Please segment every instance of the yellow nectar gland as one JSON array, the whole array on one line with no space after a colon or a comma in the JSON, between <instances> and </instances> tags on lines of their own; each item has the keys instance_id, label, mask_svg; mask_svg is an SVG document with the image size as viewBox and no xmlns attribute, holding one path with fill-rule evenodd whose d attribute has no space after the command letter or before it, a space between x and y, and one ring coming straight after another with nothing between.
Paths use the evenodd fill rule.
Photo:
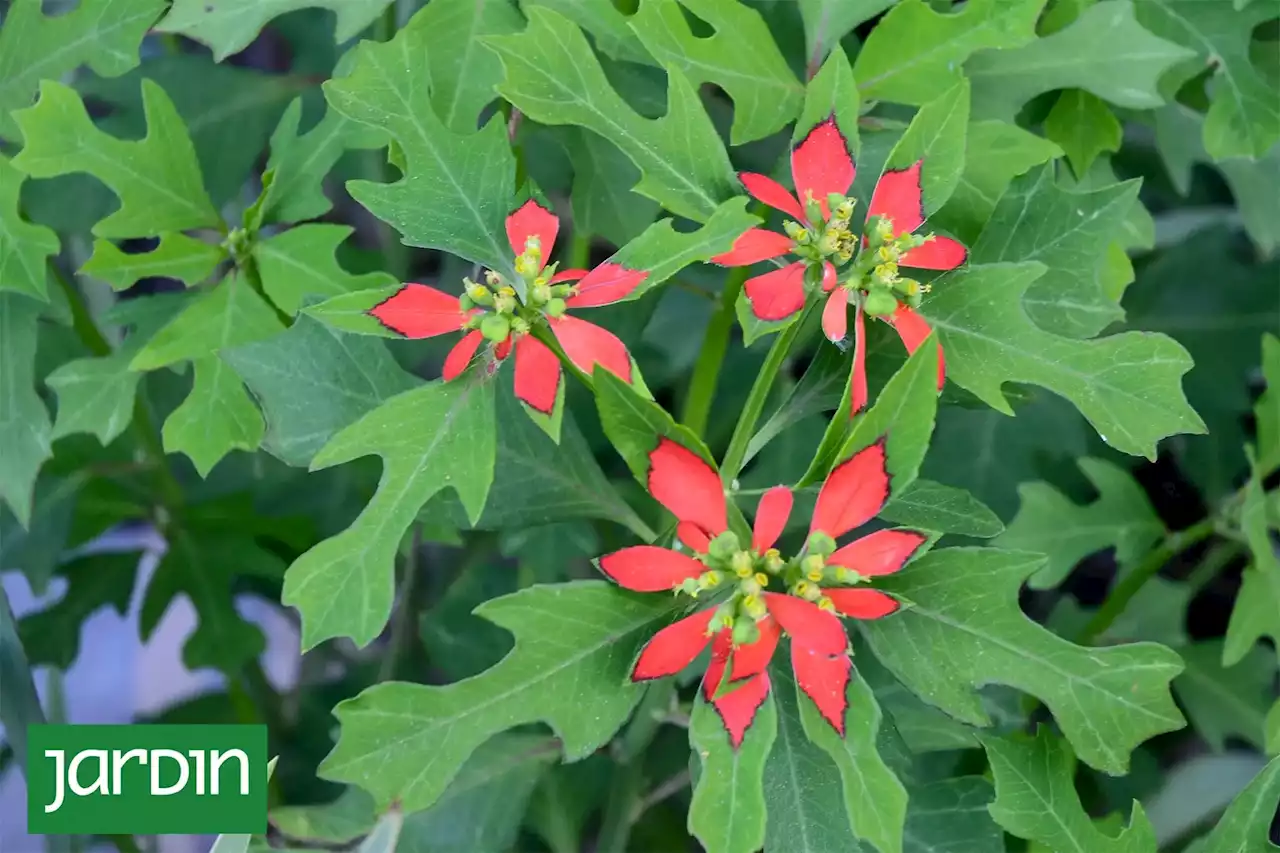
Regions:
<instances>
[{"instance_id":1,"label":"yellow nectar gland","mask_svg":"<svg viewBox=\"0 0 1280 853\"><path fill-rule=\"evenodd\" d=\"M753 574L755 561L751 553L744 551L739 551L732 557L731 566L735 573L740 578L745 578L749 577Z\"/></svg>"}]
</instances>

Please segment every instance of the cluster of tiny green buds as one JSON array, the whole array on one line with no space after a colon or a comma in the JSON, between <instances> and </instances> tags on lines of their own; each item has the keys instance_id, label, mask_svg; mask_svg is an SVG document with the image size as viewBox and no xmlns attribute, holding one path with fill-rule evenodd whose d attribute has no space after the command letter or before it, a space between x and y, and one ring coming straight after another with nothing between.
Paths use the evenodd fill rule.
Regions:
<instances>
[{"instance_id":1,"label":"cluster of tiny green buds","mask_svg":"<svg viewBox=\"0 0 1280 853\"><path fill-rule=\"evenodd\" d=\"M865 312L871 317L885 317L893 314L901 301L913 308L918 308L923 295L930 288L913 279L901 277L898 264L906 253L933 239L935 235L900 234L895 237L892 220L883 216L874 216L868 221L865 232L868 248L859 256L854 275L849 279L854 286L865 291L866 295L863 305Z\"/></svg>"},{"instance_id":2,"label":"cluster of tiny green buds","mask_svg":"<svg viewBox=\"0 0 1280 853\"><path fill-rule=\"evenodd\" d=\"M839 266L849 263L856 251L858 238L850 228L855 204L854 200L837 193L829 193L825 201L831 216L823 217L821 203L808 191L803 205L808 226L793 220L784 221L783 230L795 244L794 252L798 255L814 263L829 260Z\"/></svg>"},{"instance_id":3,"label":"cluster of tiny green buds","mask_svg":"<svg viewBox=\"0 0 1280 853\"><path fill-rule=\"evenodd\" d=\"M537 235L531 235L526 239L524 251L515 259L515 269L518 274L527 279L531 280L537 277L542 268L542 253L541 242Z\"/></svg>"}]
</instances>

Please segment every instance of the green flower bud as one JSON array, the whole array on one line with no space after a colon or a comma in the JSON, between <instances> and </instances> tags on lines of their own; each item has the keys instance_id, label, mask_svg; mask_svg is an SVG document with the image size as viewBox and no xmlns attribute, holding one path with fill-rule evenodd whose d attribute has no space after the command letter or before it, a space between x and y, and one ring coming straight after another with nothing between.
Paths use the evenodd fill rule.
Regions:
<instances>
[{"instance_id":1,"label":"green flower bud","mask_svg":"<svg viewBox=\"0 0 1280 853\"><path fill-rule=\"evenodd\" d=\"M506 339L510 332L510 323L507 317L499 314L489 314L483 318L480 327L480 331L485 338L493 342L498 343Z\"/></svg>"},{"instance_id":2,"label":"green flower bud","mask_svg":"<svg viewBox=\"0 0 1280 853\"><path fill-rule=\"evenodd\" d=\"M738 621L734 626L732 632L732 641L735 646L749 645L759 640L760 636L760 632L754 620L748 619L744 619Z\"/></svg>"},{"instance_id":3,"label":"green flower bud","mask_svg":"<svg viewBox=\"0 0 1280 853\"><path fill-rule=\"evenodd\" d=\"M810 554L801 561L800 567L805 576L814 581L821 580L822 575L822 571L825 565L825 561L823 557L817 554Z\"/></svg>"},{"instance_id":4,"label":"green flower bud","mask_svg":"<svg viewBox=\"0 0 1280 853\"><path fill-rule=\"evenodd\" d=\"M874 288L867 295L864 307L867 314L872 317L878 317L891 316L897 308L897 301L890 292L882 288Z\"/></svg>"},{"instance_id":5,"label":"green flower bud","mask_svg":"<svg viewBox=\"0 0 1280 853\"><path fill-rule=\"evenodd\" d=\"M530 330L529 324L523 317L515 316L510 320L512 333L516 335L526 335Z\"/></svg>"},{"instance_id":6,"label":"green flower bud","mask_svg":"<svg viewBox=\"0 0 1280 853\"><path fill-rule=\"evenodd\" d=\"M815 226L823 222L823 218L820 203L813 197L811 192L806 192L806 198L804 208L807 220L811 224Z\"/></svg>"},{"instance_id":7,"label":"green flower bud","mask_svg":"<svg viewBox=\"0 0 1280 853\"><path fill-rule=\"evenodd\" d=\"M718 607L708 625L707 633L710 635L726 628L732 628L734 623L734 615L732 606L727 603Z\"/></svg>"},{"instance_id":8,"label":"green flower bud","mask_svg":"<svg viewBox=\"0 0 1280 853\"><path fill-rule=\"evenodd\" d=\"M800 241L803 236L807 236L807 229L798 223L792 220L786 220L783 224L783 229L787 236L796 241Z\"/></svg>"},{"instance_id":9,"label":"green flower bud","mask_svg":"<svg viewBox=\"0 0 1280 853\"><path fill-rule=\"evenodd\" d=\"M735 534L730 531L726 531L711 539L708 548L708 553L712 558L723 561L729 560L740 550L738 540Z\"/></svg>"},{"instance_id":10,"label":"green flower bud","mask_svg":"<svg viewBox=\"0 0 1280 853\"><path fill-rule=\"evenodd\" d=\"M732 556L730 563L731 567L736 575L741 578L749 577L754 571L754 559L750 553L743 551L739 551Z\"/></svg>"},{"instance_id":11,"label":"green flower bud","mask_svg":"<svg viewBox=\"0 0 1280 853\"><path fill-rule=\"evenodd\" d=\"M503 281L500 274L492 270L485 270L484 274L486 282L495 289L503 286Z\"/></svg>"},{"instance_id":12,"label":"green flower bud","mask_svg":"<svg viewBox=\"0 0 1280 853\"><path fill-rule=\"evenodd\" d=\"M739 590L745 595L757 595L764 589L757 579L753 576L741 581L738 586Z\"/></svg>"},{"instance_id":13,"label":"green flower bud","mask_svg":"<svg viewBox=\"0 0 1280 853\"><path fill-rule=\"evenodd\" d=\"M535 282L529 290L530 304L536 307L544 304L552 298L549 286L544 283L539 283Z\"/></svg>"},{"instance_id":14,"label":"green flower bud","mask_svg":"<svg viewBox=\"0 0 1280 853\"><path fill-rule=\"evenodd\" d=\"M547 301L543 309L548 316L555 318L563 316L567 309L567 304L563 298L553 297Z\"/></svg>"},{"instance_id":15,"label":"green flower bud","mask_svg":"<svg viewBox=\"0 0 1280 853\"><path fill-rule=\"evenodd\" d=\"M567 298L573 294L573 284L563 283L550 286L550 293L552 297L563 298Z\"/></svg>"},{"instance_id":16,"label":"green flower bud","mask_svg":"<svg viewBox=\"0 0 1280 853\"><path fill-rule=\"evenodd\" d=\"M497 312L508 315L514 312L517 304L515 296L500 292L494 299L494 305Z\"/></svg>"},{"instance_id":17,"label":"green flower bud","mask_svg":"<svg viewBox=\"0 0 1280 853\"><path fill-rule=\"evenodd\" d=\"M822 531L816 531L808 538L808 553L827 557L836 550L836 542L831 536Z\"/></svg>"},{"instance_id":18,"label":"green flower bud","mask_svg":"<svg viewBox=\"0 0 1280 853\"><path fill-rule=\"evenodd\" d=\"M839 218L838 210L846 205L847 201L846 197L838 193L828 193L827 200L828 209L832 212L833 218ZM851 213L851 204L849 208ZM843 218L847 219L848 215Z\"/></svg>"},{"instance_id":19,"label":"green flower bud","mask_svg":"<svg viewBox=\"0 0 1280 853\"><path fill-rule=\"evenodd\" d=\"M686 578L676 589L677 592L683 593L696 598L701 589L697 579L691 578Z\"/></svg>"},{"instance_id":20,"label":"green flower bud","mask_svg":"<svg viewBox=\"0 0 1280 853\"><path fill-rule=\"evenodd\" d=\"M484 286L474 282L466 281L466 294L472 301L475 305L486 306L492 306L494 303L494 298L492 292Z\"/></svg>"},{"instance_id":21,"label":"green flower bud","mask_svg":"<svg viewBox=\"0 0 1280 853\"><path fill-rule=\"evenodd\" d=\"M475 304L471 298L465 293L459 297L459 307L464 312L472 310L475 306Z\"/></svg>"}]
</instances>

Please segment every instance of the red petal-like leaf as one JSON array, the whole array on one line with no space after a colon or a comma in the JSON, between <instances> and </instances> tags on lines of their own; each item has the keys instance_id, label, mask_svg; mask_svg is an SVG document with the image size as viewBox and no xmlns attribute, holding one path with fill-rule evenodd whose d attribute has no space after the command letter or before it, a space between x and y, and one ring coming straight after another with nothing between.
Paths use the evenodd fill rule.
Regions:
<instances>
[{"instance_id":1,"label":"red petal-like leaf","mask_svg":"<svg viewBox=\"0 0 1280 853\"><path fill-rule=\"evenodd\" d=\"M524 335L515 342L515 362L514 393L517 398L539 412L550 415L555 407L558 388L563 374L558 357L544 344L531 335Z\"/></svg>"},{"instance_id":2,"label":"red petal-like leaf","mask_svg":"<svg viewBox=\"0 0 1280 853\"><path fill-rule=\"evenodd\" d=\"M406 337L417 339L432 337L460 330L467 318L467 314L460 308L459 298L423 284L407 283L389 297L370 309L368 313L380 322L385 327Z\"/></svg>"},{"instance_id":3,"label":"red petal-like leaf","mask_svg":"<svg viewBox=\"0 0 1280 853\"><path fill-rule=\"evenodd\" d=\"M822 291L827 293L831 292L837 284L837 273L833 264L828 261L823 261Z\"/></svg>"},{"instance_id":4,"label":"red petal-like leaf","mask_svg":"<svg viewBox=\"0 0 1280 853\"><path fill-rule=\"evenodd\" d=\"M846 653L832 656L823 655L793 644L792 649L792 664L798 686L814 703L824 718L840 735L844 736L847 705L847 691L852 665Z\"/></svg>"},{"instance_id":5,"label":"red petal-like leaf","mask_svg":"<svg viewBox=\"0 0 1280 853\"><path fill-rule=\"evenodd\" d=\"M921 173L922 161L918 161L905 170L884 172L874 190L868 209L868 217L878 215L891 219L895 236L913 231L924 222L925 216L922 204Z\"/></svg>"},{"instance_id":6,"label":"red petal-like leaf","mask_svg":"<svg viewBox=\"0 0 1280 853\"><path fill-rule=\"evenodd\" d=\"M599 563L601 570L611 579L624 588L640 592L654 592L670 590L680 585L684 580L697 577L705 571L705 566L691 557L665 548L647 545L628 547L601 557Z\"/></svg>"},{"instance_id":7,"label":"red petal-like leaf","mask_svg":"<svg viewBox=\"0 0 1280 853\"><path fill-rule=\"evenodd\" d=\"M676 534L680 541L695 552L704 554L708 551L710 539L706 532L697 525L690 522L680 521L677 526Z\"/></svg>"},{"instance_id":8,"label":"red petal-like leaf","mask_svg":"<svg viewBox=\"0 0 1280 853\"><path fill-rule=\"evenodd\" d=\"M567 300L567 306L575 308L595 307L611 304L627 297L649 276L647 271L629 269L618 264L606 262L601 264L581 278L577 285L577 293Z\"/></svg>"},{"instance_id":9,"label":"red petal-like leaf","mask_svg":"<svg viewBox=\"0 0 1280 853\"><path fill-rule=\"evenodd\" d=\"M494 346L493 351L495 362L499 363L505 360L510 354L513 347L513 338L509 336Z\"/></svg>"},{"instance_id":10,"label":"red petal-like leaf","mask_svg":"<svg viewBox=\"0 0 1280 853\"><path fill-rule=\"evenodd\" d=\"M866 368L866 335L863 310L861 301L857 300L855 306L854 337L854 354L850 393L850 417L856 415L867 405L869 396Z\"/></svg>"},{"instance_id":11,"label":"red petal-like leaf","mask_svg":"<svg viewBox=\"0 0 1280 853\"><path fill-rule=\"evenodd\" d=\"M832 291L828 297L824 306L821 320L824 333L828 339L834 343L842 341L847 333L847 313L848 293L842 287Z\"/></svg>"},{"instance_id":12,"label":"red petal-like leaf","mask_svg":"<svg viewBox=\"0 0 1280 853\"><path fill-rule=\"evenodd\" d=\"M793 496L791 490L785 486L775 486L764 493L759 502L754 522L752 546L755 551L762 552L772 548L784 530L793 506Z\"/></svg>"},{"instance_id":13,"label":"red petal-like leaf","mask_svg":"<svg viewBox=\"0 0 1280 853\"><path fill-rule=\"evenodd\" d=\"M632 381L632 365L630 355L622 341L610 332L592 323L566 315L558 318L549 318L549 325L570 361L589 376L597 363L628 383Z\"/></svg>"},{"instance_id":14,"label":"red petal-like leaf","mask_svg":"<svg viewBox=\"0 0 1280 853\"><path fill-rule=\"evenodd\" d=\"M914 353L931 333L931 328L923 317L905 305L899 304L890 320L909 353ZM938 366L937 386L940 392L945 384L945 362L943 352L939 345L938 354Z\"/></svg>"},{"instance_id":15,"label":"red petal-like leaf","mask_svg":"<svg viewBox=\"0 0 1280 853\"><path fill-rule=\"evenodd\" d=\"M655 634L643 648L635 663L631 675L632 681L642 681L674 675L690 664L706 646L710 640L707 634L707 629L715 612L715 608L709 608L684 618L664 628Z\"/></svg>"},{"instance_id":16,"label":"red petal-like leaf","mask_svg":"<svg viewBox=\"0 0 1280 853\"><path fill-rule=\"evenodd\" d=\"M796 201L795 197L780 184L768 177L757 173L741 172L739 177L748 193L760 202L788 214L801 222L806 221L802 206Z\"/></svg>"},{"instance_id":17,"label":"red petal-like leaf","mask_svg":"<svg viewBox=\"0 0 1280 853\"><path fill-rule=\"evenodd\" d=\"M967 249L959 242L943 236L935 236L934 239L905 253L900 259L899 264L906 267L936 270L951 270L963 264L967 256Z\"/></svg>"},{"instance_id":18,"label":"red petal-like leaf","mask_svg":"<svg viewBox=\"0 0 1280 853\"><path fill-rule=\"evenodd\" d=\"M901 569L927 539L924 535L913 531L899 530L880 530L858 539L834 552L828 560L829 564L845 567L867 577L893 573Z\"/></svg>"},{"instance_id":19,"label":"red petal-like leaf","mask_svg":"<svg viewBox=\"0 0 1280 853\"><path fill-rule=\"evenodd\" d=\"M455 378L463 372L471 361L483 340L482 334L478 331L471 331L462 337L460 341L452 347L445 360L442 374L444 381L449 381Z\"/></svg>"},{"instance_id":20,"label":"red petal-like leaf","mask_svg":"<svg viewBox=\"0 0 1280 853\"><path fill-rule=\"evenodd\" d=\"M813 128L792 152L791 163L797 198L803 205L809 192L820 204L824 218L830 216L826 197L831 193L846 194L855 179L856 171L846 138L836 125L834 116L830 116Z\"/></svg>"},{"instance_id":21,"label":"red petal-like leaf","mask_svg":"<svg viewBox=\"0 0 1280 853\"><path fill-rule=\"evenodd\" d=\"M747 280L744 287L753 315L762 320L777 321L790 317L802 309L805 303L804 279L805 263L795 262L785 267Z\"/></svg>"},{"instance_id":22,"label":"red petal-like leaf","mask_svg":"<svg viewBox=\"0 0 1280 853\"><path fill-rule=\"evenodd\" d=\"M767 617L758 623L760 637L756 642L738 647L732 651L729 677L731 682L739 682L744 679L760 674L766 669L777 647L782 630L776 620Z\"/></svg>"},{"instance_id":23,"label":"red petal-like leaf","mask_svg":"<svg viewBox=\"0 0 1280 853\"><path fill-rule=\"evenodd\" d=\"M727 529L726 501L719 475L708 463L686 448L664 437L649 457L650 463L647 485L649 493L681 521L692 523L712 537Z\"/></svg>"},{"instance_id":24,"label":"red petal-like leaf","mask_svg":"<svg viewBox=\"0 0 1280 853\"><path fill-rule=\"evenodd\" d=\"M744 266L784 255L790 253L793 247L793 241L786 235L760 228L750 228L738 237L729 251L710 258L713 263L731 267Z\"/></svg>"},{"instance_id":25,"label":"red petal-like leaf","mask_svg":"<svg viewBox=\"0 0 1280 853\"><path fill-rule=\"evenodd\" d=\"M764 599L770 613L791 637L793 645L797 644L824 654L831 655L843 653L847 647L848 642L844 627L834 615L821 609L814 603L793 595L778 593L764 593Z\"/></svg>"},{"instance_id":26,"label":"red petal-like leaf","mask_svg":"<svg viewBox=\"0 0 1280 853\"><path fill-rule=\"evenodd\" d=\"M742 683L717 699L713 698L719 688L724 675L730 646L729 631L723 630L713 638L711 661L703 678L703 694L716 710L729 733L731 745L735 748L740 746L760 706L768 696L770 685L768 673L762 673Z\"/></svg>"},{"instance_id":27,"label":"red petal-like leaf","mask_svg":"<svg viewBox=\"0 0 1280 853\"><path fill-rule=\"evenodd\" d=\"M512 251L517 256L524 253L527 238L535 235L540 239L542 263L544 266L552 255L558 231L558 217L534 199L530 199L506 218L506 231Z\"/></svg>"},{"instance_id":28,"label":"red petal-like leaf","mask_svg":"<svg viewBox=\"0 0 1280 853\"><path fill-rule=\"evenodd\" d=\"M878 513L888 499L890 484L886 463L884 445L882 440L860 451L848 460L835 467L820 490L812 520L811 531L821 531L836 538L868 521Z\"/></svg>"},{"instance_id":29,"label":"red petal-like leaf","mask_svg":"<svg viewBox=\"0 0 1280 853\"><path fill-rule=\"evenodd\" d=\"M549 282L553 284L570 281L575 281L583 278L588 275L589 271L585 269L570 268L572 269L561 270L550 278Z\"/></svg>"},{"instance_id":30,"label":"red petal-like leaf","mask_svg":"<svg viewBox=\"0 0 1280 853\"><path fill-rule=\"evenodd\" d=\"M852 588L824 588L823 592L832 602L837 611L848 617L865 620L877 619L892 613L900 607L896 600L882 592L864 587Z\"/></svg>"}]
</instances>

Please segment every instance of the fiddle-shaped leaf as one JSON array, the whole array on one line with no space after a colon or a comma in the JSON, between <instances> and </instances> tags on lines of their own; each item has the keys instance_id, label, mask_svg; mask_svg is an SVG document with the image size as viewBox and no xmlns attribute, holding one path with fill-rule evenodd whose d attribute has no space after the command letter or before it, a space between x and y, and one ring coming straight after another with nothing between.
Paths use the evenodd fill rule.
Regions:
<instances>
[{"instance_id":1,"label":"fiddle-shaped leaf","mask_svg":"<svg viewBox=\"0 0 1280 853\"><path fill-rule=\"evenodd\" d=\"M305 8L326 8L336 14L335 42L341 43L349 40L374 21L391 0L175 0L166 17L155 27L158 31L182 34L210 47L219 62L248 46L271 20L286 13Z\"/></svg>"},{"instance_id":2,"label":"fiddle-shaped leaf","mask_svg":"<svg viewBox=\"0 0 1280 853\"><path fill-rule=\"evenodd\" d=\"M355 521L344 531L317 544L294 562L287 573L281 600L302 613L302 645L307 649L330 637L347 636L363 647L379 635L390 614L394 590L394 563L401 541L426 500L448 486L454 489L473 523L483 510L494 473L495 443L493 381L473 374L449 382L435 382L395 396L338 433L312 458L313 471L374 454L383 458L383 470L377 492Z\"/></svg>"},{"instance_id":3,"label":"fiddle-shaped leaf","mask_svg":"<svg viewBox=\"0 0 1280 853\"><path fill-rule=\"evenodd\" d=\"M735 746L721 716L699 690L689 725L690 744L699 768L688 815L688 828L708 853L744 853L759 850L765 840L766 819L763 787L766 763L777 736L778 720L777 703L772 694L766 696L758 708L740 743Z\"/></svg>"},{"instance_id":4,"label":"fiddle-shaped leaf","mask_svg":"<svg viewBox=\"0 0 1280 853\"><path fill-rule=\"evenodd\" d=\"M1018 606L1018 591L1027 577L1044 566L1044 558L1028 553L972 548L935 549L884 580L881 587L910 603L892 617L857 623L881 663L918 696L970 725L986 726L991 722L976 689L987 684L1005 684L1037 697L1046 705L1082 760L1101 771L1119 775L1127 771L1131 750L1152 736L1179 728L1186 724L1171 699L1169 683L1184 667L1177 653L1149 642L1092 649L1074 645L1028 619ZM927 656L915 651L923 648L931 649Z\"/></svg>"},{"instance_id":5,"label":"fiddle-shaped leaf","mask_svg":"<svg viewBox=\"0 0 1280 853\"><path fill-rule=\"evenodd\" d=\"M266 302L239 273L219 283L188 306L149 340L130 362L131 369L141 371L153 370L186 360L209 356L223 349L272 336L283 329L280 319Z\"/></svg>"},{"instance_id":6,"label":"fiddle-shaped leaf","mask_svg":"<svg viewBox=\"0 0 1280 853\"><path fill-rule=\"evenodd\" d=\"M148 237L171 231L221 226L221 220L205 191L195 150L183 121L162 87L146 78L141 84L148 134L141 140L122 140L109 135L95 127L76 91L51 80L42 81L38 103L13 114L26 143L12 164L32 177L47 178L81 172L88 173L107 185L120 199L120 208L93 226L93 234L100 237Z\"/></svg>"},{"instance_id":7,"label":"fiddle-shaped leaf","mask_svg":"<svg viewBox=\"0 0 1280 853\"><path fill-rule=\"evenodd\" d=\"M10 165L9 160L0 155L0 290L10 290L47 302L47 259L57 254L60 245L56 233L49 229L26 221L19 210L19 196L25 176Z\"/></svg>"},{"instance_id":8,"label":"fiddle-shaped leaf","mask_svg":"<svg viewBox=\"0 0 1280 853\"><path fill-rule=\"evenodd\" d=\"M307 296L330 297L355 291L388 286L397 282L389 273L375 272L357 275L348 272L337 262L336 251L354 230L351 226L325 223L314 223L297 226L257 243L252 250L262 282L263 289L274 305L289 315L295 314L302 308Z\"/></svg>"},{"instance_id":9,"label":"fiddle-shaped leaf","mask_svg":"<svg viewBox=\"0 0 1280 853\"><path fill-rule=\"evenodd\" d=\"M38 318L42 312L42 303L21 294L0 291L0 362L5 366L0 372L0 444L5 450L0 456L0 500L8 504L24 528L30 521L35 480L41 466L51 455L51 423L47 409L35 389L35 366Z\"/></svg>"},{"instance_id":10,"label":"fiddle-shaped leaf","mask_svg":"<svg viewBox=\"0 0 1280 853\"><path fill-rule=\"evenodd\" d=\"M162 429L163 446L166 453L182 453L188 456L201 476L206 477L218 461L233 450L254 451L260 445L265 429L263 417L237 375L217 354L193 359L193 383L188 396L166 419Z\"/></svg>"},{"instance_id":11,"label":"fiddle-shaped leaf","mask_svg":"<svg viewBox=\"0 0 1280 853\"><path fill-rule=\"evenodd\" d=\"M198 284L210 277L227 255L226 249L176 232L162 234L157 246L148 252L126 254L109 240L99 239L94 241L93 254L80 270L80 274L89 275L106 282L116 291L127 290L143 278L160 277L177 279L190 286Z\"/></svg>"}]
</instances>

